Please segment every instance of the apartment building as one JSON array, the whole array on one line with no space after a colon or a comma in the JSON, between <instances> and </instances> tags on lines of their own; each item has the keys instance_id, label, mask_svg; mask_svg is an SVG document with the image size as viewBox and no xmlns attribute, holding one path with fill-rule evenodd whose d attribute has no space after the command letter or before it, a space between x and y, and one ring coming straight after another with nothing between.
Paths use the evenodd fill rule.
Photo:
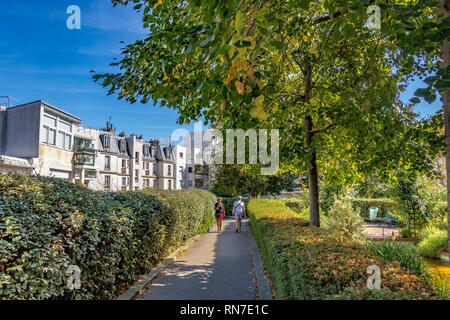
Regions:
<instances>
[{"instance_id":1,"label":"apartment building","mask_svg":"<svg viewBox=\"0 0 450 320\"><path fill-rule=\"evenodd\" d=\"M89 128L81 125L81 119L67 112L40 100L30 103L12 107L0 106L0 172L8 172L27 173L58 178L84 185L94 190L108 191L131 190L139 190L147 188L170 189L175 189L177 180L175 167L176 158L173 146L161 144L158 140L147 141L133 134L128 137L123 133L116 135L116 131L110 122L104 129Z\"/></svg>"},{"instance_id":2,"label":"apartment building","mask_svg":"<svg viewBox=\"0 0 450 320\"><path fill-rule=\"evenodd\" d=\"M212 155L216 151L220 150L220 141L214 137L213 131L207 130L208 131L191 132L186 135L183 142L186 149L187 160L186 161L186 171L184 177L184 189L210 189L212 186L214 178L214 165L208 164L205 160L207 153Z\"/></svg>"}]
</instances>

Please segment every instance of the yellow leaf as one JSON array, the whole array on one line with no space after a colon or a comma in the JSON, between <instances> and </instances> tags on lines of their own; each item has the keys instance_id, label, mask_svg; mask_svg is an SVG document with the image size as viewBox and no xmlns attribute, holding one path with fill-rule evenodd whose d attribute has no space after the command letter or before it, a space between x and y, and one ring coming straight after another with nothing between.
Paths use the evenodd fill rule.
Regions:
<instances>
[{"instance_id":1,"label":"yellow leaf","mask_svg":"<svg viewBox=\"0 0 450 320\"><path fill-rule=\"evenodd\" d=\"M255 98L255 105L259 108L263 108L263 104L265 99L264 95L260 95L259 97Z\"/></svg>"},{"instance_id":2,"label":"yellow leaf","mask_svg":"<svg viewBox=\"0 0 450 320\"><path fill-rule=\"evenodd\" d=\"M236 14L235 25L235 30L239 32L239 26L242 16L241 10L240 12L239 10Z\"/></svg>"},{"instance_id":3,"label":"yellow leaf","mask_svg":"<svg viewBox=\"0 0 450 320\"><path fill-rule=\"evenodd\" d=\"M157 8L158 6L162 5L162 0L159 0L154 4L153 9L153 10Z\"/></svg>"},{"instance_id":4,"label":"yellow leaf","mask_svg":"<svg viewBox=\"0 0 450 320\"><path fill-rule=\"evenodd\" d=\"M168 79L168 77L166 73L164 73L164 76L162 80L164 81Z\"/></svg>"}]
</instances>

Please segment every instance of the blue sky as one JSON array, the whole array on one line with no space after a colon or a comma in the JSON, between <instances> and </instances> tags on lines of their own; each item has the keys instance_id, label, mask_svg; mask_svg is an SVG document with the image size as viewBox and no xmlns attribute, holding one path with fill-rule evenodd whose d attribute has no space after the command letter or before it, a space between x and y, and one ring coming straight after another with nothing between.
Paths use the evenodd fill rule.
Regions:
<instances>
[{"instance_id":1,"label":"blue sky","mask_svg":"<svg viewBox=\"0 0 450 320\"><path fill-rule=\"evenodd\" d=\"M105 89L93 82L90 70L98 72L115 71L107 66L115 57L120 58L120 48L125 45L119 42L131 43L146 36L146 31L142 29L141 18L131 7L118 6L114 8L108 0L42 0L0 1L2 10L0 16L0 95L14 96L24 103L41 99L81 117L84 125L98 128L103 127L110 116L115 127L120 131L124 130L128 134L143 134L145 138L168 137L174 129L181 127L176 123L178 116L176 111L148 104L144 105L137 103L132 105L123 101L118 101L116 96L107 96ZM69 30L66 26L66 21L69 16L66 12L68 5L77 4L81 9L81 30ZM423 115L431 114L440 108L440 101L431 104L423 103L417 105L417 110ZM420 81L415 81L401 97L407 102L416 88L422 86ZM193 125L183 127L192 130Z\"/></svg>"},{"instance_id":2,"label":"blue sky","mask_svg":"<svg viewBox=\"0 0 450 320\"><path fill-rule=\"evenodd\" d=\"M141 26L141 17L129 7L119 6L114 8L108 0L70 0L10 1L0 0L2 10L0 15L0 95L12 96L24 103L41 99L81 117L84 125L98 128L103 127L110 116L115 127L120 131L124 130L128 134L143 134L145 138L168 137L175 128L182 128L176 122L178 117L177 112L171 109L156 107L150 103L145 105L137 103L132 105L123 101L118 101L116 96L107 96L105 89L93 82L90 70L98 72L114 71L109 65L115 57L120 58L120 49L127 44L144 37L146 33ZM77 4L81 10L81 30L69 30L66 26L66 21L69 16L66 12L68 5ZM193 125L184 128L193 129Z\"/></svg>"}]
</instances>

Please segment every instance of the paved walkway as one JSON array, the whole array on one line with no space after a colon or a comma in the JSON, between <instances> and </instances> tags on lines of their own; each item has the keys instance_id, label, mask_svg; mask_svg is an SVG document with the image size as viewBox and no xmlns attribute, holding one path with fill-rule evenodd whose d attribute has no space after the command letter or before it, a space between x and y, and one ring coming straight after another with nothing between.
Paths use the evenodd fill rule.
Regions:
<instances>
[{"instance_id":1,"label":"paved walkway","mask_svg":"<svg viewBox=\"0 0 450 320\"><path fill-rule=\"evenodd\" d=\"M401 237L400 232L401 228L392 226L382 225L375 223L369 223L364 225L366 235L367 235L371 238L385 238L389 239L392 238L392 234L394 233L397 239Z\"/></svg>"},{"instance_id":2,"label":"paved walkway","mask_svg":"<svg viewBox=\"0 0 450 320\"><path fill-rule=\"evenodd\" d=\"M235 233L235 223L233 218L228 218L223 221L222 233L217 233L216 227L196 241L182 256L159 275L145 293L137 299L150 300L255 300L257 295L257 290L254 280L253 265L250 245L248 220L244 220L241 233Z\"/></svg>"}]
</instances>

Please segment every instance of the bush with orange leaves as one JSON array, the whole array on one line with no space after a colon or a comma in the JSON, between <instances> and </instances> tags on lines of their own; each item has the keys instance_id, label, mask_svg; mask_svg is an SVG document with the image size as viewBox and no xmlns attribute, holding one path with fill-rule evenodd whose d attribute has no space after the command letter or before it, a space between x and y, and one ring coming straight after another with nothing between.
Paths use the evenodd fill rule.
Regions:
<instances>
[{"instance_id":1,"label":"bush with orange leaves","mask_svg":"<svg viewBox=\"0 0 450 320\"><path fill-rule=\"evenodd\" d=\"M248 209L253 233L262 252L265 266L269 272L277 299L297 300L310 299L437 299L438 297L426 280L400 266L400 263L395 261L389 262L365 249L360 244L344 239L337 239L321 229L308 227L308 223L287 207L281 201L266 199L255 199L249 202ZM367 286L369 276L367 272L368 266L377 265L381 270L381 290L369 290Z\"/></svg>"}]
</instances>

